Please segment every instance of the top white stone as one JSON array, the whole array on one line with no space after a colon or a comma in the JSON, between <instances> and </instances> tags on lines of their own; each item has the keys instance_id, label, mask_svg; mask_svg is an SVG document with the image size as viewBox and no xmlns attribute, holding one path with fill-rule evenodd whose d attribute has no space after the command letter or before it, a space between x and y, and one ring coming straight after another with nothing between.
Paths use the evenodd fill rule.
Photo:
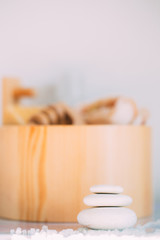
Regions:
<instances>
[{"instance_id":1,"label":"top white stone","mask_svg":"<svg viewBox=\"0 0 160 240\"><path fill-rule=\"evenodd\" d=\"M90 190L92 193L107 193L118 194L123 192L123 188L121 186L111 185L95 185L91 187Z\"/></svg>"}]
</instances>

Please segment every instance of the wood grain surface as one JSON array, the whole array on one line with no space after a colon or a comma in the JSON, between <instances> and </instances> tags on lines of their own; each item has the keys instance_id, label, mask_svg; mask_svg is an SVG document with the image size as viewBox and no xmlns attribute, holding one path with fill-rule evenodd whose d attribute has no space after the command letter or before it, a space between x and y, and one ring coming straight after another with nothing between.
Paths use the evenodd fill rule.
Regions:
<instances>
[{"instance_id":1,"label":"wood grain surface","mask_svg":"<svg viewBox=\"0 0 160 240\"><path fill-rule=\"evenodd\" d=\"M152 211L151 167L151 128L143 126L2 126L0 130L0 217L19 220L51 222L75 222L78 212L86 207L83 203L83 197L88 194L90 186L97 184L115 184L123 186L126 194L130 195L133 199L133 204L129 207L137 213L138 217L143 217L151 215Z\"/></svg>"}]
</instances>

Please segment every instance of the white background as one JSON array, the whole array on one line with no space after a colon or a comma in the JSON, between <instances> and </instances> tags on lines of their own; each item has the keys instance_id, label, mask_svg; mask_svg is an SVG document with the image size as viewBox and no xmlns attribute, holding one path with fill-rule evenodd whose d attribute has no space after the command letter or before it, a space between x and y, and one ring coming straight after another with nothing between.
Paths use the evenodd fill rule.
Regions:
<instances>
[{"instance_id":1,"label":"white background","mask_svg":"<svg viewBox=\"0 0 160 240\"><path fill-rule=\"evenodd\" d=\"M85 101L111 95L118 94L129 96L134 98L139 106L149 107L151 114L150 124L153 128L153 177L155 201L160 201L160 176L159 172L160 166L160 76L160 0L29 0L25 1L21 0L0 0L0 80L4 76L11 76L23 78L23 84L27 86L35 86L39 88L44 86L57 84L62 87L59 96L73 105ZM48 92L50 88L44 88Z\"/></svg>"}]
</instances>

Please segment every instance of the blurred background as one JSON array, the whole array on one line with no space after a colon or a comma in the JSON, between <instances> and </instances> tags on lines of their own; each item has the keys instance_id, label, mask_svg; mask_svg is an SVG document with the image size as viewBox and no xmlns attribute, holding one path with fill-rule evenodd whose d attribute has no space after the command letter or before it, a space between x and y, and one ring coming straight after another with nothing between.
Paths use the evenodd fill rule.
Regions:
<instances>
[{"instance_id":1,"label":"blurred background","mask_svg":"<svg viewBox=\"0 0 160 240\"><path fill-rule=\"evenodd\" d=\"M130 97L136 100L138 106L148 108L151 114L149 125L153 127L153 181L154 199L156 206L160 201L160 152L159 148L160 138L160 113L159 109L160 95L160 0L154 0L55 0L0 0L0 80L4 77L19 77L22 81L22 85L29 87L35 87L39 93L38 97L30 103L35 104L45 104L60 100L74 106L100 98L115 95L122 95ZM2 94L0 91L0 98Z\"/></svg>"}]
</instances>

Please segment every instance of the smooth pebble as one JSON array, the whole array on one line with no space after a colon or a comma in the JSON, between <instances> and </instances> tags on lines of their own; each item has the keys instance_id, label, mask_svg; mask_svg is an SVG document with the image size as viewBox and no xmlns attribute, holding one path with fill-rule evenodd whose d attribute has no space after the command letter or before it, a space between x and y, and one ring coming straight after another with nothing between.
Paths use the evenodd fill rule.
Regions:
<instances>
[{"instance_id":1,"label":"smooth pebble","mask_svg":"<svg viewBox=\"0 0 160 240\"><path fill-rule=\"evenodd\" d=\"M121 186L111 185L95 185L91 187L90 190L92 193L111 193L116 194L121 193L123 192L123 188Z\"/></svg>"},{"instance_id":2,"label":"smooth pebble","mask_svg":"<svg viewBox=\"0 0 160 240\"><path fill-rule=\"evenodd\" d=\"M126 195L114 194L92 194L85 197L84 196L83 202L88 206L96 207L107 206L117 206L121 207L130 205L132 202L132 198Z\"/></svg>"},{"instance_id":3,"label":"smooth pebble","mask_svg":"<svg viewBox=\"0 0 160 240\"><path fill-rule=\"evenodd\" d=\"M122 229L131 227L135 225L137 220L137 217L135 213L131 210L127 208L121 207L122 208L113 207L103 208L105 207L102 207L98 208L93 208L82 210L78 215L77 219L79 223L80 224L86 227L93 229L107 230L112 229Z\"/></svg>"}]
</instances>

